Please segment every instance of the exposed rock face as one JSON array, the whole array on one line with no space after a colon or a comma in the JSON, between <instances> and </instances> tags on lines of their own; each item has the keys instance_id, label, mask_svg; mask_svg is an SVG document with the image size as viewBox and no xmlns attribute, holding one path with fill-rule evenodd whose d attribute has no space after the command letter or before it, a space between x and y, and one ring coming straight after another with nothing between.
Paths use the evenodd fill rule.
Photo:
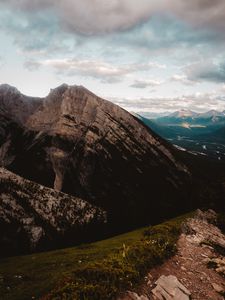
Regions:
<instances>
[{"instance_id":1,"label":"exposed rock face","mask_svg":"<svg viewBox=\"0 0 225 300\"><path fill-rule=\"evenodd\" d=\"M194 218L192 218L185 224L183 229L186 234L188 235L188 239L192 242L199 244L206 243L204 244L209 244L213 246L218 247L224 251L225 253L225 238L223 234L220 229L216 226L215 225L217 217L217 215L213 210L209 210L205 212L198 210Z\"/></svg>"},{"instance_id":2,"label":"exposed rock face","mask_svg":"<svg viewBox=\"0 0 225 300\"><path fill-rule=\"evenodd\" d=\"M93 238L97 235L96 231L106 223L106 215L104 211L94 206L83 200L50 189L24 179L0 167L0 254L6 255L53 248L57 246L73 244L86 239L88 234L93 234Z\"/></svg>"},{"instance_id":3,"label":"exposed rock face","mask_svg":"<svg viewBox=\"0 0 225 300\"><path fill-rule=\"evenodd\" d=\"M82 87L63 85L53 91L44 99L29 98L22 95L14 89L0 87L0 103L4 103L5 110L9 112L10 118L24 127L24 132L19 141L14 141L12 137L7 137L0 147L2 165L24 177L60 191L80 197L106 209L114 223L120 228L129 224L135 225L155 220L155 210L160 210L162 217L171 214L175 208L180 212L188 203L184 187L191 177L188 169L177 157L177 150L157 136L137 119L121 108L105 100L101 99ZM9 149L9 144L11 149L18 149L9 157L5 148ZM15 99L21 103L16 110L12 108Z\"/></svg>"}]
</instances>

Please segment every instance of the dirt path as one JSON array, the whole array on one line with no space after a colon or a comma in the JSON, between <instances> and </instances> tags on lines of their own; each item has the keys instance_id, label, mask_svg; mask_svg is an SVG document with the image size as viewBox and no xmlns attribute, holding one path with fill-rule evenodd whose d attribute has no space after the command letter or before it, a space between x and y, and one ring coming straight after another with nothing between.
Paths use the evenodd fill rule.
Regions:
<instances>
[{"instance_id":1,"label":"dirt path","mask_svg":"<svg viewBox=\"0 0 225 300\"><path fill-rule=\"evenodd\" d=\"M162 265L156 268L151 270L148 276L147 282L141 287L140 294L144 294L150 298L148 299L153 299L149 292L153 287L155 281L162 275L172 275L176 276L181 283L191 292L191 298L194 300L220 300L225 299L213 288L212 284L217 284L225 289L225 279L214 270L207 267L207 262L208 258L212 258L218 256L211 247L205 246L200 246L189 241L186 235L182 234L178 242L178 250L177 254Z\"/></svg>"},{"instance_id":2,"label":"dirt path","mask_svg":"<svg viewBox=\"0 0 225 300\"><path fill-rule=\"evenodd\" d=\"M123 300L139 300L168 299L181 300L180 297L156 297L152 294L152 290L156 287L155 283L162 275L167 276L172 275L176 277L183 286L189 290L192 300L220 300L225 299L225 258L213 249L213 247L207 245L207 243L212 243L225 249L225 237L216 226L210 223L210 219L215 217L212 211L209 214L209 220L207 219L208 215L206 213L206 220L204 213L200 212L198 217L191 219L187 226L189 232L181 234L177 244L177 254L168 260L162 265L155 268L151 269L143 284L139 288L136 293L128 293ZM214 258L222 262L223 276L214 269L208 266L209 260L211 263ZM183 299L190 299L186 296L187 298L181 298Z\"/></svg>"}]
</instances>

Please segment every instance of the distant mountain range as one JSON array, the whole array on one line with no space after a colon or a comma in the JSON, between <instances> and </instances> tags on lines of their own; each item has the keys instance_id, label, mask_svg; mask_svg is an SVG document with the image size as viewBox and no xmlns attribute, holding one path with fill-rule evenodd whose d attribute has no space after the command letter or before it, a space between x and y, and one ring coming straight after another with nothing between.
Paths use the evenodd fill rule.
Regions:
<instances>
[{"instance_id":1,"label":"distant mountain range","mask_svg":"<svg viewBox=\"0 0 225 300\"><path fill-rule=\"evenodd\" d=\"M149 119L157 119L166 117L167 118L200 118L217 117L221 117L225 116L225 110L223 111L212 110L202 113L195 112L191 110L186 109L182 109L172 113L168 112L148 112L142 111L144 112L138 112L137 114Z\"/></svg>"},{"instance_id":2,"label":"distant mountain range","mask_svg":"<svg viewBox=\"0 0 225 300\"><path fill-rule=\"evenodd\" d=\"M225 160L225 111L220 112L220 111L213 110L203 113L197 113L190 110L180 110L166 116L150 119L140 115L139 118L148 126L160 135L176 145L192 152L202 155L208 155L219 160Z\"/></svg>"},{"instance_id":3,"label":"distant mountain range","mask_svg":"<svg viewBox=\"0 0 225 300\"><path fill-rule=\"evenodd\" d=\"M190 129L192 129L197 132L195 133L210 131L219 128L224 125L225 127L225 111L221 112L213 110L203 113L198 113L188 110L180 110L182 111L177 111L173 113L163 117L156 118L155 121L160 124L162 124L168 126L178 126ZM195 128L199 128L197 129L193 129Z\"/></svg>"},{"instance_id":4,"label":"distant mountain range","mask_svg":"<svg viewBox=\"0 0 225 300\"><path fill-rule=\"evenodd\" d=\"M165 117L172 118L184 118L182 119L188 118L199 119L206 118L221 117L225 117L225 111L221 112L220 111L212 110L203 113L199 113L189 110L188 110L183 109L179 111L175 111L175 112L168 115Z\"/></svg>"}]
</instances>

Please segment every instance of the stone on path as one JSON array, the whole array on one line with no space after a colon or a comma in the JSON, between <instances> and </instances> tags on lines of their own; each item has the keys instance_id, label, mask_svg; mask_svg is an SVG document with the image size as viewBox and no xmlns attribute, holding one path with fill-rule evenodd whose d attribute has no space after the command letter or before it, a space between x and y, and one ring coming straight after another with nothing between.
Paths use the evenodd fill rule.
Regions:
<instances>
[{"instance_id":1,"label":"stone on path","mask_svg":"<svg viewBox=\"0 0 225 300\"><path fill-rule=\"evenodd\" d=\"M156 286L152 291L152 293L154 297L154 299L161 300L173 300L171 299L178 300L189 300L190 298L191 293L180 283L176 277L171 275L167 276L162 275L156 282Z\"/></svg>"},{"instance_id":2,"label":"stone on path","mask_svg":"<svg viewBox=\"0 0 225 300\"><path fill-rule=\"evenodd\" d=\"M133 292L128 291L126 294L121 300L150 300L145 296L140 296L137 294ZM119 298L118 300L120 300Z\"/></svg>"},{"instance_id":3,"label":"stone on path","mask_svg":"<svg viewBox=\"0 0 225 300\"><path fill-rule=\"evenodd\" d=\"M224 291L224 289L219 285L215 283L212 283L212 285L215 291L219 293L223 293Z\"/></svg>"}]
</instances>

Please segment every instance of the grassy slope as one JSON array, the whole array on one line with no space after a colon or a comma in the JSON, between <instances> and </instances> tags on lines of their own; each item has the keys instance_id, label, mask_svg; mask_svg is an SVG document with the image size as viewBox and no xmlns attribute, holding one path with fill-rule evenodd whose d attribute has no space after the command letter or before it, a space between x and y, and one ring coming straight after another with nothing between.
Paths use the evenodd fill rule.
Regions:
<instances>
[{"instance_id":1,"label":"grassy slope","mask_svg":"<svg viewBox=\"0 0 225 300\"><path fill-rule=\"evenodd\" d=\"M177 237L177 231L166 232L165 224L153 226L150 231L143 228L126 234L121 235L102 241L91 244L87 244L71 248L19 257L8 258L0 260L0 291L1 299L8 300L19 300L36 299L54 289L55 290L49 299L64 299L60 292L67 293L73 293L74 281L77 275L81 280L78 285L82 295L84 285L89 284L82 281L82 273L86 281L87 272L91 276L89 270L95 268L105 268L112 264L112 260L117 263L118 259L123 260L122 265L118 267L124 268L124 274L128 274L127 270L131 267L135 280L140 278L136 275L142 273L138 270L141 266L138 261L141 255L145 266L147 259L152 261L152 256L149 258L149 253L153 250L153 255L155 261L149 263L149 267L155 263L161 263L162 257L170 254L165 247L159 257L157 257L159 251L158 246L162 247L165 236L171 237L172 244ZM72 278L73 285L68 289L63 288L55 288L62 278ZM166 223L173 229L175 225L179 227L181 222L186 217L181 217ZM153 241L163 239L157 247L153 244L149 244L149 231ZM108 288L107 283L104 283L104 289L106 293L112 292ZM143 242L143 237L146 241L146 235L148 240L142 250ZM78 296L83 299L90 299L89 296ZM79 299L75 293L72 299ZM124 287L126 287L127 282L124 282ZM17 277L22 275L22 279ZM93 276L99 276L99 269L98 274ZM114 287L117 288L117 282ZM65 299L70 299L70 297L66 297ZM123 286L123 282L119 289ZM113 270L110 275L115 271Z\"/></svg>"}]
</instances>

